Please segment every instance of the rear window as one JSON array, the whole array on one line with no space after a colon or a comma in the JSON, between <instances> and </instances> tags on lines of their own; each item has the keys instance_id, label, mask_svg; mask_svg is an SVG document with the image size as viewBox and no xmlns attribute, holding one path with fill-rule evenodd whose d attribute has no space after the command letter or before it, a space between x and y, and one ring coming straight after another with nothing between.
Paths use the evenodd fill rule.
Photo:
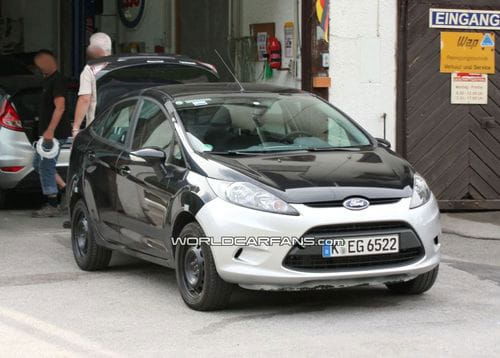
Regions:
<instances>
[{"instance_id":1,"label":"rear window","mask_svg":"<svg viewBox=\"0 0 500 358\"><path fill-rule=\"evenodd\" d=\"M21 117L22 120L32 120L38 116L39 107L40 99L42 92L42 88L30 88L19 91L15 94L11 99L15 106L17 111Z\"/></svg>"},{"instance_id":2,"label":"rear window","mask_svg":"<svg viewBox=\"0 0 500 358\"><path fill-rule=\"evenodd\" d=\"M0 77L10 76L23 75L32 75L34 74L22 64L15 61L7 57L1 56L0 57Z\"/></svg>"},{"instance_id":3,"label":"rear window","mask_svg":"<svg viewBox=\"0 0 500 358\"><path fill-rule=\"evenodd\" d=\"M99 79L97 83L97 99L96 116L103 112L113 100L127 93L154 86L174 84L196 83L219 82L218 77L209 70L202 67L176 64L147 64L127 67L111 71Z\"/></svg>"},{"instance_id":4,"label":"rear window","mask_svg":"<svg viewBox=\"0 0 500 358\"><path fill-rule=\"evenodd\" d=\"M142 84L147 83L151 85L160 84L175 84L194 83L217 82L218 78L210 70L197 67L184 65L162 64L146 64L148 65L133 66L115 70L107 74L99 81L100 85L105 84L113 80L123 82L141 83Z\"/></svg>"}]
</instances>

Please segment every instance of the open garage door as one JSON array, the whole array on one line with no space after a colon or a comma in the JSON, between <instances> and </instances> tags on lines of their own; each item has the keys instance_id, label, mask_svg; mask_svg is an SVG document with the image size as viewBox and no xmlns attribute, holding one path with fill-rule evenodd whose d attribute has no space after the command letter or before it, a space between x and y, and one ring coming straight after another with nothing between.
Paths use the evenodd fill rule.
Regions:
<instances>
[{"instance_id":1,"label":"open garage door","mask_svg":"<svg viewBox=\"0 0 500 358\"><path fill-rule=\"evenodd\" d=\"M400 7L399 73L398 90L398 151L405 156L426 179L443 209L500 209L500 73L500 47L498 43L500 31L469 29L429 28L429 8L440 8L488 10L498 10L498 0L457 0L453 1L439 0L401 0ZM451 104L451 73L440 73L440 40L442 31L494 32L496 40L496 73L488 75L488 97L487 104Z\"/></svg>"},{"instance_id":2,"label":"open garage door","mask_svg":"<svg viewBox=\"0 0 500 358\"><path fill-rule=\"evenodd\" d=\"M181 53L190 57L216 65L222 80L227 81L233 81L232 76L226 70L215 52L216 49L227 63L231 63L229 56L229 40L230 35L229 26L229 1L225 0L192 0L188 1L176 1L176 17L177 21L176 34L177 53Z\"/></svg>"}]
</instances>

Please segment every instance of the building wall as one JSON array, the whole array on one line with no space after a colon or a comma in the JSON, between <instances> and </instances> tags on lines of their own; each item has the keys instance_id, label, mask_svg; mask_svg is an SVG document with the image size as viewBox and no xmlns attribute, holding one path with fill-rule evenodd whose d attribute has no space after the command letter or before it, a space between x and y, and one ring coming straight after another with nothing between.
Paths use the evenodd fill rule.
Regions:
<instances>
[{"instance_id":1,"label":"building wall","mask_svg":"<svg viewBox=\"0 0 500 358\"><path fill-rule=\"evenodd\" d=\"M23 18L24 52L33 52L43 48L49 49L57 52L58 48L58 13L57 0L45 0L41 1L33 0L4 0L1 2L2 10L2 16L14 19Z\"/></svg>"},{"instance_id":2,"label":"building wall","mask_svg":"<svg viewBox=\"0 0 500 358\"><path fill-rule=\"evenodd\" d=\"M171 4L174 0L148 0L146 3L143 18L136 28L130 29L124 26L121 22L117 14L117 4L116 0L104 0L104 14L107 15L100 18L101 30L109 34L119 44L131 42L145 42L145 52L154 52L154 47L157 45L165 46L167 52L173 52L171 20Z\"/></svg>"},{"instance_id":3,"label":"building wall","mask_svg":"<svg viewBox=\"0 0 500 358\"><path fill-rule=\"evenodd\" d=\"M250 32L249 25L255 23L264 23L275 22L275 35L284 47L284 23L291 21L293 22L297 30L299 25L295 19L296 15L298 0L242 0L241 5L241 36L249 36ZM273 78L267 82L294 87L301 87L300 78L296 74L301 72L296 72L292 74L286 71L274 71ZM256 76L262 72L263 62L256 63ZM283 67L288 67L291 58L284 57L284 48L283 49Z\"/></svg>"},{"instance_id":4,"label":"building wall","mask_svg":"<svg viewBox=\"0 0 500 358\"><path fill-rule=\"evenodd\" d=\"M397 10L397 0L331 0L330 49L330 75L332 79L332 86L330 90L330 102L337 105L365 128L374 136L383 137L383 113L387 113L387 138L395 147L396 123L396 84Z\"/></svg>"}]
</instances>

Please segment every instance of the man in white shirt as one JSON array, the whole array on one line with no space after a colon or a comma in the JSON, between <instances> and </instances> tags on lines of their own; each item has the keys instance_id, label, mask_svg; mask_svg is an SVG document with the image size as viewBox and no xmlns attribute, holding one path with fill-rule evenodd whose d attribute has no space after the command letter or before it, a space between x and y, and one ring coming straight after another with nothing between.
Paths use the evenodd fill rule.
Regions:
<instances>
[{"instance_id":1,"label":"man in white shirt","mask_svg":"<svg viewBox=\"0 0 500 358\"><path fill-rule=\"evenodd\" d=\"M72 137L76 137L80 129L84 119L86 118L86 126L89 126L94 119L97 100L96 85L96 80L95 75L100 69L102 65L94 66L86 65L83 70L80 76L80 85L78 95L78 99L75 111L72 129ZM89 45L87 49L87 54L90 59L96 59L107 56L112 55L112 40L106 33L94 33L89 40ZM71 222L66 220L63 224L63 228L71 228ZM60 199L65 209L67 206L67 198Z\"/></svg>"},{"instance_id":2,"label":"man in white shirt","mask_svg":"<svg viewBox=\"0 0 500 358\"><path fill-rule=\"evenodd\" d=\"M83 70L80 76L80 85L78 95L78 99L75 112L72 132L73 138L77 135L80 129L82 122L86 117L86 126L89 126L94 119L97 100L96 85L96 79L95 75L100 69L101 65L96 66L86 65ZM90 38L89 45L86 51L90 59L95 59L111 55L112 51L112 39L106 34L101 32L93 34Z\"/></svg>"}]
</instances>

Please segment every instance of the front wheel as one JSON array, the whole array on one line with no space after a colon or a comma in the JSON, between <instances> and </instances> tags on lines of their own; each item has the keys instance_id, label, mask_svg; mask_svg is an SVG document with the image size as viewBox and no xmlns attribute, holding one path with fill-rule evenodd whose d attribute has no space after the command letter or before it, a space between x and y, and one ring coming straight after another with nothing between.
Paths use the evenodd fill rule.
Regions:
<instances>
[{"instance_id":1,"label":"front wheel","mask_svg":"<svg viewBox=\"0 0 500 358\"><path fill-rule=\"evenodd\" d=\"M107 267L111 259L112 251L97 244L95 237L95 233L89 218L88 211L85 204L81 199L75 205L72 212L71 223L71 233L72 247L75 260L77 264L82 270L89 271L94 271L103 269Z\"/></svg>"},{"instance_id":2,"label":"front wheel","mask_svg":"<svg viewBox=\"0 0 500 358\"><path fill-rule=\"evenodd\" d=\"M396 292L406 294L419 294L423 293L427 291L432 287L436 280L438 274L439 266L437 266L430 271L420 275L410 281L394 283L390 283L386 284L389 289Z\"/></svg>"},{"instance_id":3,"label":"front wheel","mask_svg":"<svg viewBox=\"0 0 500 358\"><path fill-rule=\"evenodd\" d=\"M179 289L184 302L192 309L202 311L208 311L222 309L226 307L229 302L233 286L221 279L217 272L212 254L209 246L205 244L195 246L187 245L181 245L177 247L176 254L176 276ZM185 238L196 238L206 236L198 223L190 223L180 232L180 237Z\"/></svg>"}]
</instances>

